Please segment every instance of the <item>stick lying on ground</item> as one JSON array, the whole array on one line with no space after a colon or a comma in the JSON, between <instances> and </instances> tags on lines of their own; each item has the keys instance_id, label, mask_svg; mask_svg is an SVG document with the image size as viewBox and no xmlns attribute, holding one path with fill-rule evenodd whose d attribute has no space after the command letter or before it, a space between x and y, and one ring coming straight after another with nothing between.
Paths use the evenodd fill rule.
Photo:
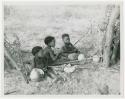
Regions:
<instances>
[{"instance_id":1,"label":"stick lying on ground","mask_svg":"<svg viewBox=\"0 0 125 99\"><path fill-rule=\"evenodd\" d=\"M59 67L60 65L67 64L81 64L79 62L81 61L78 60L72 60L74 61L69 61L59 62L55 63L48 67Z\"/></svg>"},{"instance_id":2,"label":"stick lying on ground","mask_svg":"<svg viewBox=\"0 0 125 99\"><path fill-rule=\"evenodd\" d=\"M76 65L80 65L85 64L85 60L80 61L78 60L75 60L71 61L67 61L54 63L50 66L48 67L60 67L60 65L67 64Z\"/></svg>"},{"instance_id":3,"label":"stick lying on ground","mask_svg":"<svg viewBox=\"0 0 125 99\"><path fill-rule=\"evenodd\" d=\"M4 93L4 95L7 95L17 92L16 90L14 91L12 91Z\"/></svg>"},{"instance_id":4,"label":"stick lying on ground","mask_svg":"<svg viewBox=\"0 0 125 99\"><path fill-rule=\"evenodd\" d=\"M93 60L94 62L99 62L100 59L102 56L97 56L97 55L95 55L87 58L84 58L83 60L73 60L73 61L69 61L67 60L67 61L63 61L63 62L55 62L55 63L53 63L51 66L48 67L59 67L60 65L63 65L63 64L82 65L85 64L88 60ZM97 58L97 59L96 58ZM96 59L96 60L95 59ZM97 61L96 60L97 60Z\"/></svg>"}]
</instances>

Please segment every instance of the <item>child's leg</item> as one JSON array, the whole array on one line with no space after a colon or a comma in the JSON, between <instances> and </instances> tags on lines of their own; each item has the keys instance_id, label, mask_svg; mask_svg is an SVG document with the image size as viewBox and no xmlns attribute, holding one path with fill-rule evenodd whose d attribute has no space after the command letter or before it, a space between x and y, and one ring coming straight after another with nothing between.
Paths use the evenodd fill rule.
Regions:
<instances>
[{"instance_id":1,"label":"child's leg","mask_svg":"<svg viewBox=\"0 0 125 99\"><path fill-rule=\"evenodd\" d=\"M45 70L45 77L48 77L52 79L54 78L52 75L51 71L53 71L49 68L48 67L46 72Z\"/></svg>"},{"instance_id":2,"label":"child's leg","mask_svg":"<svg viewBox=\"0 0 125 99\"><path fill-rule=\"evenodd\" d=\"M53 79L53 78L50 72L48 70L46 73L46 77L47 76L52 79Z\"/></svg>"},{"instance_id":3,"label":"child's leg","mask_svg":"<svg viewBox=\"0 0 125 99\"><path fill-rule=\"evenodd\" d=\"M48 72L52 75L53 75L57 77L57 75L55 71L50 67L48 67Z\"/></svg>"},{"instance_id":4,"label":"child's leg","mask_svg":"<svg viewBox=\"0 0 125 99\"><path fill-rule=\"evenodd\" d=\"M56 73L52 68L49 68L49 72L50 72L54 79L53 82L55 83L59 81L64 81L64 78Z\"/></svg>"}]
</instances>

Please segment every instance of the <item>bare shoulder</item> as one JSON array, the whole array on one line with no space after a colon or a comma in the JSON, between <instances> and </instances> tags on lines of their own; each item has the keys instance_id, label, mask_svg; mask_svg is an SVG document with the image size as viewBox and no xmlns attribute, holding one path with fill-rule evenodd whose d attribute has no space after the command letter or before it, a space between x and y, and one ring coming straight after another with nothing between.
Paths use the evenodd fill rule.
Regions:
<instances>
[{"instance_id":1,"label":"bare shoulder","mask_svg":"<svg viewBox=\"0 0 125 99\"><path fill-rule=\"evenodd\" d=\"M47 47L44 49L44 53L48 53L52 51L53 50Z\"/></svg>"}]
</instances>

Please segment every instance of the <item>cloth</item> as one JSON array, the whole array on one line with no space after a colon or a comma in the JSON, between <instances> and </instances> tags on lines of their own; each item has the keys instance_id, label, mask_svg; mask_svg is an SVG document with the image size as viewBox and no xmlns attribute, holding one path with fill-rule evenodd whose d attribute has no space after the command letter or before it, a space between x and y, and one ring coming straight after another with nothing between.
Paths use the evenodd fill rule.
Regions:
<instances>
[{"instance_id":1,"label":"cloth","mask_svg":"<svg viewBox=\"0 0 125 99\"><path fill-rule=\"evenodd\" d=\"M62 52L65 53L78 53L79 52L77 48L72 45L70 42L69 44L65 44L62 48Z\"/></svg>"}]
</instances>

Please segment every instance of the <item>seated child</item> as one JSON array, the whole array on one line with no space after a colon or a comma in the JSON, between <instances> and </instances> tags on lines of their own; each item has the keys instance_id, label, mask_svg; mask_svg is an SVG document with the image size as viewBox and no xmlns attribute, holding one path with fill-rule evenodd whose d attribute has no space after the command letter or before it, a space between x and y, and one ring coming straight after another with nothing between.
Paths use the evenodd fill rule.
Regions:
<instances>
[{"instance_id":1,"label":"seated child","mask_svg":"<svg viewBox=\"0 0 125 99\"><path fill-rule=\"evenodd\" d=\"M69 56L75 55L80 53L77 48L73 46L73 45L70 41L70 39L69 34L63 34L62 37L63 43L64 41L64 46L62 48L62 52L63 54L62 55L66 56L71 55Z\"/></svg>"},{"instance_id":2,"label":"seated child","mask_svg":"<svg viewBox=\"0 0 125 99\"><path fill-rule=\"evenodd\" d=\"M42 47L38 46L34 47L32 50L32 54L34 55L33 64L33 68L30 75L31 80L32 80L38 81L40 78L40 74L42 77L41 72L43 72L44 75L44 73L47 69L46 62L44 58L43 57L43 51Z\"/></svg>"},{"instance_id":3,"label":"seated child","mask_svg":"<svg viewBox=\"0 0 125 99\"><path fill-rule=\"evenodd\" d=\"M63 34L62 37L63 43L64 41L64 46L62 48L63 53L79 53L78 49L75 47L73 45L70 41L70 39L69 34Z\"/></svg>"},{"instance_id":4,"label":"seated child","mask_svg":"<svg viewBox=\"0 0 125 99\"><path fill-rule=\"evenodd\" d=\"M44 41L47 46L44 50L44 57L45 57L47 61L47 65L50 65L58 59L60 52L55 54L53 50L52 51L52 46L54 49L55 45L55 38L51 36L47 36L49 37L46 37Z\"/></svg>"},{"instance_id":5,"label":"seated child","mask_svg":"<svg viewBox=\"0 0 125 99\"><path fill-rule=\"evenodd\" d=\"M52 68L48 67L47 63L46 58L44 58L43 52L45 51L41 48L43 47L37 46L32 49L32 53L34 56L34 61L33 65L34 63L34 68L32 70L30 74L30 77L32 81L40 81L42 77L43 78L47 76L51 78L54 78L52 77L56 75L54 71L53 72Z\"/></svg>"},{"instance_id":6,"label":"seated child","mask_svg":"<svg viewBox=\"0 0 125 99\"><path fill-rule=\"evenodd\" d=\"M47 66L46 65L46 61L43 57L43 51L42 47L38 46L37 46L32 49L32 53L34 56L34 68L38 68L41 69L46 70Z\"/></svg>"},{"instance_id":7,"label":"seated child","mask_svg":"<svg viewBox=\"0 0 125 99\"><path fill-rule=\"evenodd\" d=\"M47 67L48 66L50 65L51 66L58 58L60 54L60 52L59 52L55 54L52 48L56 47L55 46L55 38L51 36L47 36L44 40L44 42L46 45L46 46L44 50L44 57L46 60ZM50 77L51 75L51 78L57 78L56 80L60 77L58 76L57 75L54 70L50 67L49 66L47 69L47 73ZM51 74L50 75L50 73L51 73ZM54 77L52 77L52 76L53 76Z\"/></svg>"}]
</instances>

